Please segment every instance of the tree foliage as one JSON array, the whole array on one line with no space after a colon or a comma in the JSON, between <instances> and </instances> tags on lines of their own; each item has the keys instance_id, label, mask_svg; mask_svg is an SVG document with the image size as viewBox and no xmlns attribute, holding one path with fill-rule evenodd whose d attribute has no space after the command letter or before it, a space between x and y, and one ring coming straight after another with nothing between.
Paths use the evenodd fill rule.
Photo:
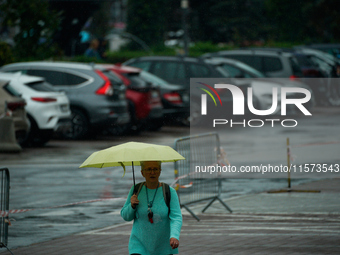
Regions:
<instances>
[{"instance_id":1,"label":"tree foliage","mask_svg":"<svg viewBox=\"0 0 340 255\"><path fill-rule=\"evenodd\" d=\"M321 42L340 41L340 9L338 0L222 0L189 0L189 13L187 21L189 29L189 37L195 41L210 41L214 43L231 43L239 46L271 41L282 41L296 43ZM152 0L147 3L137 0L129 0L128 9L128 30L150 44L161 41L164 32L182 28L181 16L182 12L180 6L181 0L166 1Z\"/></svg>"},{"instance_id":2,"label":"tree foliage","mask_svg":"<svg viewBox=\"0 0 340 255\"><path fill-rule=\"evenodd\" d=\"M104 2L99 5L99 9L95 11L92 16L92 23L89 29L90 31L95 37L100 38L104 38L107 34L109 31L110 10L110 2Z\"/></svg>"},{"instance_id":3,"label":"tree foliage","mask_svg":"<svg viewBox=\"0 0 340 255\"><path fill-rule=\"evenodd\" d=\"M266 23L266 18L264 15L264 5L262 0L231 0L227 1L212 0L203 2L201 1L196 1L192 3L192 8L197 10L196 15L198 15L199 25L199 29L195 29L201 34L197 36L205 41L222 42L233 42L240 43L248 40L253 41L263 38L268 29Z\"/></svg>"},{"instance_id":4,"label":"tree foliage","mask_svg":"<svg viewBox=\"0 0 340 255\"><path fill-rule=\"evenodd\" d=\"M266 0L266 9L268 13L269 20L273 25L273 31L272 29L271 37L275 40L298 41L307 43L310 42L326 42L340 40L340 30L339 26L340 18L340 14L339 1L335 0Z\"/></svg>"},{"instance_id":5,"label":"tree foliage","mask_svg":"<svg viewBox=\"0 0 340 255\"><path fill-rule=\"evenodd\" d=\"M128 15L127 31L131 34L138 37L150 46L157 46L163 43L164 35L167 30L168 25L167 18L171 11L171 0L153 0L146 2L138 0L129 0L127 6L127 17Z\"/></svg>"},{"instance_id":6,"label":"tree foliage","mask_svg":"<svg viewBox=\"0 0 340 255\"><path fill-rule=\"evenodd\" d=\"M16 28L18 32L14 38L15 44L13 52L14 52L16 57L21 58L46 58L51 56L55 53L56 47L53 42L53 37L55 32L58 28L60 23L60 15L48 9L48 1L40 0L5 0L1 5L1 10L4 16L3 19L3 25Z\"/></svg>"},{"instance_id":7,"label":"tree foliage","mask_svg":"<svg viewBox=\"0 0 340 255\"><path fill-rule=\"evenodd\" d=\"M10 45L4 42L0 42L0 66L11 63L14 60L13 57L12 49L11 49Z\"/></svg>"}]
</instances>

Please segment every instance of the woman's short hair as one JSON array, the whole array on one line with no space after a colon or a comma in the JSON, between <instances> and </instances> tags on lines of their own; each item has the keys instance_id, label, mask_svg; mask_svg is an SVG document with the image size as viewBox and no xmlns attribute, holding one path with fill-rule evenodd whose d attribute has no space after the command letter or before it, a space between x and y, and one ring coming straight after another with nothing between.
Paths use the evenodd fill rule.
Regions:
<instances>
[{"instance_id":1,"label":"woman's short hair","mask_svg":"<svg viewBox=\"0 0 340 255\"><path fill-rule=\"evenodd\" d=\"M150 162L148 161L141 161L140 163L142 172L145 166L145 162ZM159 163L158 164L159 169L161 169L161 161L153 161L155 162Z\"/></svg>"}]
</instances>

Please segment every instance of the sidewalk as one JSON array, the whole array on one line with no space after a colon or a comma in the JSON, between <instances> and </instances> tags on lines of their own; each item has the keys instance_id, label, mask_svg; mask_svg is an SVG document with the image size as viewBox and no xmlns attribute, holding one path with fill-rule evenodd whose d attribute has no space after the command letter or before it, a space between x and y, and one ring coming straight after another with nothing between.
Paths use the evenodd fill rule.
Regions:
<instances>
[{"instance_id":1,"label":"sidewalk","mask_svg":"<svg viewBox=\"0 0 340 255\"><path fill-rule=\"evenodd\" d=\"M199 223L183 209L183 224L180 241L180 254L235 254L239 255L260 254L340 254L340 178L336 179L316 181L291 188L293 192L264 193L254 194L230 198L223 201L234 211L231 215L217 200L204 214L198 213L204 208L205 204L190 207L194 212L199 214ZM13 255L66 254L81 255L92 254L128 254L127 246L132 224L127 223L56 239L12 250Z\"/></svg>"}]
</instances>

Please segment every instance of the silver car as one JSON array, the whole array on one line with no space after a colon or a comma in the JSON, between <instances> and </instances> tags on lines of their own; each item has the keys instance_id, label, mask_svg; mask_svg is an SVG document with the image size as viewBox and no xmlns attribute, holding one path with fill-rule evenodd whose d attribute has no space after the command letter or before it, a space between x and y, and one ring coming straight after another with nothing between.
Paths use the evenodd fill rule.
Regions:
<instances>
[{"instance_id":1,"label":"silver car","mask_svg":"<svg viewBox=\"0 0 340 255\"><path fill-rule=\"evenodd\" d=\"M118 125L126 125L130 120L127 102L125 96L125 87L119 79L108 70L98 70L89 64L66 62L47 62L41 61L39 62L30 62L16 63L3 66L0 71L7 72L15 72L20 71L25 74L36 76L44 77L47 82L53 85L56 89L65 91L70 101L70 105L72 114L72 127L63 133L63 137L71 139L79 139L89 137L90 134L94 135L94 131L105 129L111 126Z\"/></svg>"}]
</instances>

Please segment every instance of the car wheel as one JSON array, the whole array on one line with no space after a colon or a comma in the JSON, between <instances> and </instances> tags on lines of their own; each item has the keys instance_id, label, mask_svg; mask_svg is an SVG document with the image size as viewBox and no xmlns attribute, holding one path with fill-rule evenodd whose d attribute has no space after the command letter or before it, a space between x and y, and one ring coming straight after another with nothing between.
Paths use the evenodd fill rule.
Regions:
<instances>
[{"instance_id":1,"label":"car wheel","mask_svg":"<svg viewBox=\"0 0 340 255\"><path fill-rule=\"evenodd\" d=\"M90 130L88 119L84 112L78 109L71 109L72 114L71 115L71 128L63 132L62 135L64 138L69 139L75 140L83 138L89 133L89 128Z\"/></svg>"},{"instance_id":2,"label":"car wheel","mask_svg":"<svg viewBox=\"0 0 340 255\"><path fill-rule=\"evenodd\" d=\"M162 127L164 124L163 118L159 119L151 120L147 128L148 130L153 131L159 131Z\"/></svg>"},{"instance_id":3,"label":"car wheel","mask_svg":"<svg viewBox=\"0 0 340 255\"><path fill-rule=\"evenodd\" d=\"M108 132L112 135L117 136L119 136L127 134L127 129L128 131L129 127L126 123L126 125L113 125L108 128Z\"/></svg>"}]
</instances>

